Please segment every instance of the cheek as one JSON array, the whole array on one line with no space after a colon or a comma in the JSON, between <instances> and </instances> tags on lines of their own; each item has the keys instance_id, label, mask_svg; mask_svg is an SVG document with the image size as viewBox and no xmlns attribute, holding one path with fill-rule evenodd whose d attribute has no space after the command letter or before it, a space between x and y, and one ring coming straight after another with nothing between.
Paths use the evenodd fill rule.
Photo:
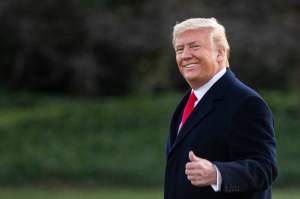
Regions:
<instances>
[{"instance_id":1,"label":"cheek","mask_svg":"<svg viewBox=\"0 0 300 199\"><path fill-rule=\"evenodd\" d=\"M180 56L177 55L176 57L176 61L178 66L180 65L181 61L182 60Z\"/></svg>"}]
</instances>

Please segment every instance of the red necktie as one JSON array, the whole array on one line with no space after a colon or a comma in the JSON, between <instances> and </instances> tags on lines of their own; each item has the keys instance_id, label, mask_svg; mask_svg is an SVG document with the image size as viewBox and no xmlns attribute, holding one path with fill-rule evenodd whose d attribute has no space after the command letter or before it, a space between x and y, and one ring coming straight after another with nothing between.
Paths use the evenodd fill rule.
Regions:
<instances>
[{"instance_id":1,"label":"red necktie","mask_svg":"<svg viewBox=\"0 0 300 199\"><path fill-rule=\"evenodd\" d=\"M194 105L197 100L197 98L194 93L193 91L190 95L187 103L184 110L182 119L181 123L181 127L182 127L184 123L194 108Z\"/></svg>"}]
</instances>

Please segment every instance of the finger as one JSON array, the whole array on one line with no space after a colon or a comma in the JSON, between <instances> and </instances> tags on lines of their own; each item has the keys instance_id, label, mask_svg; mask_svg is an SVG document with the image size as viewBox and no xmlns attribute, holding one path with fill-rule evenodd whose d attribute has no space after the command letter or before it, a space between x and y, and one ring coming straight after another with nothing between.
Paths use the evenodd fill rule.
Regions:
<instances>
[{"instance_id":1,"label":"finger","mask_svg":"<svg viewBox=\"0 0 300 199\"><path fill-rule=\"evenodd\" d=\"M210 185L210 183L205 179L200 176L187 176L187 179L190 181L192 185L201 187Z\"/></svg>"},{"instance_id":2,"label":"finger","mask_svg":"<svg viewBox=\"0 0 300 199\"><path fill-rule=\"evenodd\" d=\"M188 174L187 179L193 184L198 184L199 185L204 182L204 179L199 176L189 175Z\"/></svg>"},{"instance_id":3,"label":"finger","mask_svg":"<svg viewBox=\"0 0 300 199\"><path fill-rule=\"evenodd\" d=\"M195 186L201 186L199 187L204 186L204 183L200 180L194 179L196 180L190 180L191 184Z\"/></svg>"},{"instance_id":4,"label":"finger","mask_svg":"<svg viewBox=\"0 0 300 199\"><path fill-rule=\"evenodd\" d=\"M199 161L200 159L200 158L196 156L193 152L194 151L190 151L189 154L189 160L192 162Z\"/></svg>"},{"instance_id":5,"label":"finger","mask_svg":"<svg viewBox=\"0 0 300 199\"><path fill-rule=\"evenodd\" d=\"M187 178L189 181L196 181L197 180L195 176L188 175Z\"/></svg>"},{"instance_id":6,"label":"finger","mask_svg":"<svg viewBox=\"0 0 300 199\"><path fill-rule=\"evenodd\" d=\"M188 162L186 165L186 169L193 170L191 169L195 169L195 163L191 162Z\"/></svg>"},{"instance_id":7,"label":"finger","mask_svg":"<svg viewBox=\"0 0 300 199\"><path fill-rule=\"evenodd\" d=\"M189 176L199 176L200 175L197 170L192 170L186 169L185 172L186 175Z\"/></svg>"}]
</instances>

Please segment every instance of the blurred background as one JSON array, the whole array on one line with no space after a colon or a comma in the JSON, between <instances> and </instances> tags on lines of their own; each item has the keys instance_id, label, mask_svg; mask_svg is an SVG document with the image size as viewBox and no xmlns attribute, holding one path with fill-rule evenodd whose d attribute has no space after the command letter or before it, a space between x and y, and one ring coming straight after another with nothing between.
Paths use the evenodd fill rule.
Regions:
<instances>
[{"instance_id":1,"label":"blurred background","mask_svg":"<svg viewBox=\"0 0 300 199\"><path fill-rule=\"evenodd\" d=\"M232 0L189 0L185 1L171 0L23 0L8 1L0 0L0 186L5 187L44 186L59 187L63 186L98 187L149 187L162 189L163 185L165 140L168 132L169 121L173 110L188 86L178 72L171 42L172 27L179 21L192 17L215 17L225 26L229 43L231 47L230 66L238 78L256 90L264 97L274 113L278 146L279 176L274 186L278 188L300 187L300 157L299 152L300 122L300 40L300 2L295 0L249 0L244 1Z\"/></svg>"}]
</instances>

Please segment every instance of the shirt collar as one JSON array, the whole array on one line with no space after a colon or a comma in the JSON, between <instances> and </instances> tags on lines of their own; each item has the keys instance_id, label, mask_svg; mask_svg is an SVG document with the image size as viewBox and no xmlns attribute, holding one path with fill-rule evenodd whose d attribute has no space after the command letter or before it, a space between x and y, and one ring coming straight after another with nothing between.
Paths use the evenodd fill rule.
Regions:
<instances>
[{"instance_id":1,"label":"shirt collar","mask_svg":"<svg viewBox=\"0 0 300 199\"><path fill-rule=\"evenodd\" d=\"M225 67L215 75L205 84L199 88L195 90L193 90L197 98L197 102L196 100L195 105L199 102L206 93L226 72L226 68L228 67Z\"/></svg>"}]
</instances>

